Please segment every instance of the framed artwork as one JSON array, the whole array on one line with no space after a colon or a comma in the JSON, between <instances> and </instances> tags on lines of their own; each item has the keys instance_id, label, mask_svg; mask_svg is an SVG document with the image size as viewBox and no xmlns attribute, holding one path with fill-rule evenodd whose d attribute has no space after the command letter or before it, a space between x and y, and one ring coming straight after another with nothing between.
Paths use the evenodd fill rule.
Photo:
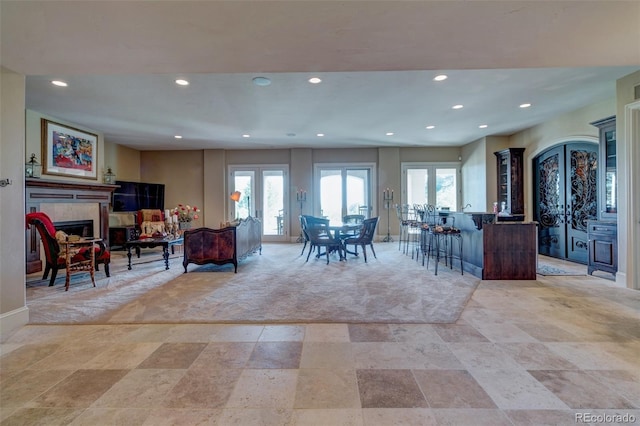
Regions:
<instances>
[{"instance_id":1,"label":"framed artwork","mask_svg":"<svg viewBox=\"0 0 640 426\"><path fill-rule=\"evenodd\" d=\"M97 168L98 136L81 130L47 120L43 118L41 122L42 128L42 147L43 169L44 174L58 175L97 180Z\"/></svg>"}]
</instances>

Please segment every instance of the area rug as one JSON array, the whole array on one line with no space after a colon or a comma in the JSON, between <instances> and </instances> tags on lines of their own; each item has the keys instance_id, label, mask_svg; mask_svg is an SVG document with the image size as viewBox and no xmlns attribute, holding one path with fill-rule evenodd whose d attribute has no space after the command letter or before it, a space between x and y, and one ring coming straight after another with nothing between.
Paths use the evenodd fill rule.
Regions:
<instances>
[{"instance_id":1,"label":"area rug","mask_svg":"<svg viewBox=\"0 0 640 426\"><path fill-rule=\"evenodd\" d=\"M126 269L126 257L115 253L113 257L111 278L106 278L103 271L97 273L96 288L92 287L87 274L74 276L69 291L64 291L64 279L59 280L55 287L48 287L44 281L29 282L27 290L27 305L30 311L30 322L34 324L66 324L90 323L94 324L133 323L306 323L310 322L347 323L452 323L457 320L480 280L470 275L440 266L437 276L420 263L401 253L394 243L379 243L375 245L377 259L369 253L367 264L361 255L341 262L334 256L327 266L325 258L317 259L313 256L306 262L306 256L300 256L302 244L264 244L262 254L255 254L240 262L238 273L234 273L232 265L188 265L188 273L183 273L180 256L171 257L169 271L165 269L159 253L144 253L130 271Z\"/></svg>"},{"instance_id":2,"label":"area rug","mask_svg":"<svg viewBox=\"0 0 640 426\"><path fill-rule=\"evenodd\" d=\"M544 256L539 256L538 261L537 274L545 276L575 276L586 275L586 271L587 269L585 265L570 263L572 262L562 261Z\"/></svg>"}]
</instances>

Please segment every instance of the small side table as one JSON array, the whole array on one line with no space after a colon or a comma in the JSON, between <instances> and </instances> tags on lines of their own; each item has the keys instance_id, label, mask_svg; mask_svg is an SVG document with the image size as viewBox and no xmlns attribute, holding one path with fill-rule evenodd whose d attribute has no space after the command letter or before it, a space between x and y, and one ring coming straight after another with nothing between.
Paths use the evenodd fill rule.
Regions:
<instances>
[{"instance_id":1,"label":"small side table","mask_svg":"<svg viewBox=\"0 0 640 426\"><path fill-rule=\"evenodd\" d=\"M94 274L95 262L95 254L94 243L102 240L98 239L81 239L76 241L65 241L59 242L60 246L65 249L66 257L66 270L65 291L68 291L70 283L70 274L76 272L89 272L94 287L96 286ZM90 254L88 259L75 262L73 262L73 257L83 248L87 248Z\"/></svg>"}]
</instances>

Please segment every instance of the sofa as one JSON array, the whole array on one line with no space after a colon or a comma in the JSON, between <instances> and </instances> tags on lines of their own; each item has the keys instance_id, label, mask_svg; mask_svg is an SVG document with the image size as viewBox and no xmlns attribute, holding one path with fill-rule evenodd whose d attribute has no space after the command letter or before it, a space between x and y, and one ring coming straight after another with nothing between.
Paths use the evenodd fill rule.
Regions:
<instances>
[{"instance_id":1,"label":"sofa","mask_svg":"<svg viewBox=\"0 0 640 426\"><path fill-rule=\"evenodd\" d=\"M261 253L261 238L262 232L260 220L249 217L232 226L227 226L220 229L213 229L205 227L184 231L184 257L183 262L184 272L187 273L187 266L191 263L202 265L211 263L221 265L230 263L234 264L234 270L237 274L238 262L253 253L257 252Z\"/></svg>"}]
</instances>

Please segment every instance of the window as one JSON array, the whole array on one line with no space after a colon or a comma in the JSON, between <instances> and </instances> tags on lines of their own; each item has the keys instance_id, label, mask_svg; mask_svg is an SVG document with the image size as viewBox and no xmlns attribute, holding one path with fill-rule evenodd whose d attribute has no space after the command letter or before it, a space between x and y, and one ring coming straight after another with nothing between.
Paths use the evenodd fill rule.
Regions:
<instances>
[{"instance_id":1,"label":"window","mask_svg":"<svg viewBox=\"0 0 640 426\"><path fill-rule=\"evenodd\" d=\"M315 165L316 186L319 190L319 195L314 214L329 218L333 223L341 222L343 217L348 214L361 214L368 218L373 215L372 188L374 169L374 165L355 165Z\"/></svg>"},{"instance_id":2,"label":"window","mask_svg":"<svg viewBox=\"0 0 640 426\"><path fill-rule=\"evenodd\" d=\"M436 206L436 208L448 208L452 211L457 211L460 190L458 184L460 172L460 168L459 164L453 163L402 163L402 170L403 177L402 188L402 199L401 203L410 205L417 204L428 204Z\"/></svg>"}]
</instances>

